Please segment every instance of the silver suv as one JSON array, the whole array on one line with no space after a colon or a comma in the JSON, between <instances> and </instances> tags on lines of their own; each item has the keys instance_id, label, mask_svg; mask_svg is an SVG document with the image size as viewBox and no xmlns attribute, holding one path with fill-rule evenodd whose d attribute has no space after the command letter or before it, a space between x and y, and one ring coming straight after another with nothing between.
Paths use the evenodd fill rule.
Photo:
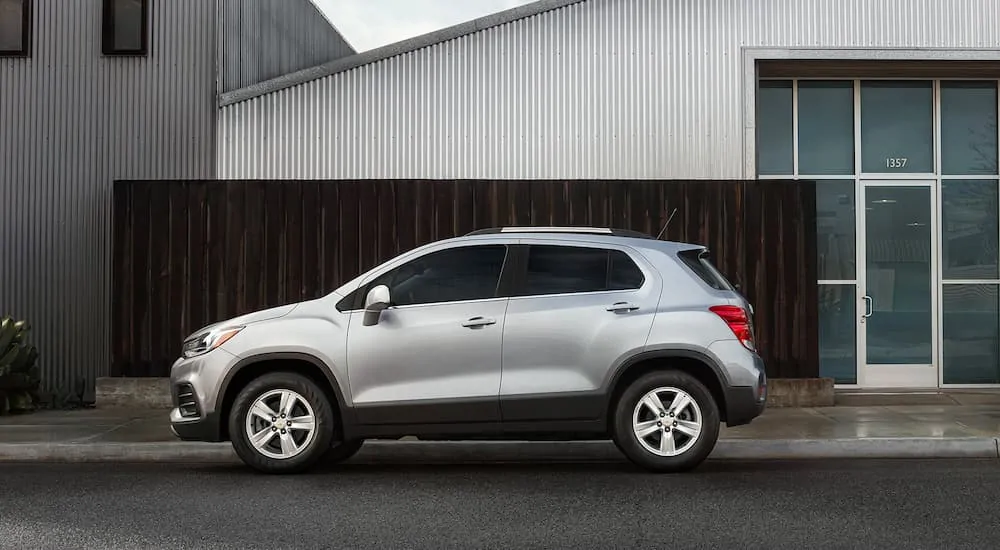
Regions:
<instances>
[{"instance_id":1,"label":"silver suv","mask_svg":"<svg viewBox=\"0 0 1000 550\"><path fill-rule=\"evenodd\" d=\"M183 440L230 441L244 463L265 473L298 473L321 461L342 461L357 453L365 439L451 439L566 440L611 439L632 462L651 471L683 471L699 465L715 447L722 421L731 426L748 423L764 411L767 390L764 365L755 348L751 306L713 266L704 247L665 241L638 233L600 228L504 228L480 231L416 248L368 271L322 298L256 312L206 327L187 338L171 373L173 433Z\"/></svg>"}]
</instances>

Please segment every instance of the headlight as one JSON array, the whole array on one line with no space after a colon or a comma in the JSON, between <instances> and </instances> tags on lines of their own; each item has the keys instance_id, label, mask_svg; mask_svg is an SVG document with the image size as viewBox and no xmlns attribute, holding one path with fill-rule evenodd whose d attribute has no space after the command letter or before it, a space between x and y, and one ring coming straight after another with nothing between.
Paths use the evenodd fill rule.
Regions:
<instances>
[{"instance_id":1,"label":"headlight","mask_svg":"<svg viewBox=\"0 0 1000 550\"><path fill-rule=\"evenodd\" d=\"M189 338L183 343L182 352L183 357L190 358L207 353L222 345L245 327L240 326L235 327L222 327L201 333Z\"/></svg>"}]
</instances>

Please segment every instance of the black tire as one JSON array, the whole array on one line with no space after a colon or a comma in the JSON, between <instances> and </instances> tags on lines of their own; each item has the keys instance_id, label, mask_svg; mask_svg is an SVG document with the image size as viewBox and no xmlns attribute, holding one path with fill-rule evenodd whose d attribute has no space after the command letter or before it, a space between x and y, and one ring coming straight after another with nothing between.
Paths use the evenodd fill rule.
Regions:
<instances>
[{"instance_id":1,"label":"black tire","mask_svg":"<svg viewBox=\"0 0 1000 550\"><path fill-rule=\"evenodd\" d=\"M362 447L364 443L364 439L353 439L355 440L340 441L334 442L332 446L324 455L322 461L325 463L336 464L347 460L353 457Z\"/></svg>"},{"instance_id":2,"label":"black tire","mask_svg":"<svg viewBox=\"0 0 1000 550\"><path fill-rule=\"evenodd\" d=\"M334 438L335 418L333 409L326 395L318 385L307 377L292 372L276 372L264 375L254 380L241 390L234 403L229 417L229 431L234 449L243 462L255 470L270 474L290 474L304 472L319 462L330 449ZM247 416L256 399L276 390L292 390L307 402L312 409L315 423L312 438L301 451L289 458L277 458L263 454L251 442L246 429ZM276 436L271 443L280 440ZM290 429L288 434L295 433Z\"/></svg>"},{"instance_id":3,"label":"black tire","mask_svg":"<svg viewBox=\"0 0 1000 550\"><path fill-rule=\"evenodd\" d=\"M718 406L708 389L694 377L683 372L666 370L646 374L628 386L615 405L612 425L614 441L626 457L636 465L653 472L681 472L690 470L701 464L709 455L714 448L720 432L720 416ZM701 429L693 443L688 446L691 437L680 432L671 435L675 441L680 441L683 452L674 456L662 456L648 449L641 443L633 428L633 416L637 406L646 394L658 388L673 388L683 391L692 399L700 413ZM685 408L674 421L693 419L693 408ZM657 421L663 421L644 407L640 412L640 418ZM647 441L651 446L660 437L666 436L664 431L649 434ZM671 420L668 410L663 420ZM671 406L668 402L663 404L667 410ZM669 425L658 429L670 429Z\"/></svg>"}]
</instances>

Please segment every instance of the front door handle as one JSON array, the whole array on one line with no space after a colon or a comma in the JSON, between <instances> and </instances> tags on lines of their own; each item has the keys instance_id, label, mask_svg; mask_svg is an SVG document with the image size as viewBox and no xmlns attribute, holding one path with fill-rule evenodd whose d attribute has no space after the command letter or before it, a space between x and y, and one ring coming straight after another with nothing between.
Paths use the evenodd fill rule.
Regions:
<instances>
[{"instance_id":1,"label":"front door handle","mask_svg":"<svg viewBox=\"0 0 1000 550\"><path fill-rule=\"evenodd\" d=\"M607 308L607 311L612 312L629 312L634 311L639 309L639 307L631 303L627 302L619 302L614 304Z\"/></svg>"},{"instance_id":2,"label":"front door handle","mask_svg":"<svg viewBox=\"0 0 1000 550\"><path fill-rule=\"evenodd\" d=\"M496 320L491 318L486 318L479 316L477 317L473 317L462 323L462 327L473 328L496 324Z\"/></svg>"},{"instance_id":3,"label":"front door handle","mask_svg":"<svg viewBox=\"0 0 1000 550\"><path fill-rule=\"evenodd\" d=\"M861 317L866 318L870 317L873 313L873 299L869 296L865 295L863 298L866 304L866 311Z\"/></svg>"}]
</instances>

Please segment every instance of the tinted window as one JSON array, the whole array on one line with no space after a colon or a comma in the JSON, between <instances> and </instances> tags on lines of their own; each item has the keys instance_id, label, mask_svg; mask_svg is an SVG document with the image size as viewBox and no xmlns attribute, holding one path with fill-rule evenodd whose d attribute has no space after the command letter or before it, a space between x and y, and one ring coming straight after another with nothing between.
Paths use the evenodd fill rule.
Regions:
<instances>
[{"instance_id":1,"label":"tinted window","mask_svg":"<svg viewBox=\"0 0 1000 550\"><path fill-rule=\"evenodd\" d=\"M642 273L630 258L622 252L595 248L554 246L532 246L529 250L527 270L523 295L541 295L633 289L641 286L643 281Z\"/></svg>"},{"instance_id":2,"label":"tinted window","mask_svg":"<svg viewBox=\"0 0 1000 550\"><path fill-rule=\"evenodd\" d=\"M0 55L26 55L29 33L28 25L29 21L28 17L29 11L28 0L0 0Z\"/></svg>"},{"instance_id":3,"label":"tinted window","mask_svg":"<svg viewBox=\"0 0 1000 550\"><path fill-rule=\"evenodd\" d=\"M610 253L610 261L608 290L623 290L636 289L642 286L644 281L644 277L641 271L635 263L623 252L613 249Z\"/></svg>"},{"instance_id":4,"label":"tinted window","mask_svg":"<svg viewBox=\"0 0 1000 550\"><path fill-rule=\"evenodd\" d=\"M734 288L718 270L714 266L711 262L707 251L702 249L695 249L679 252L678 256L695 274L711 287L720 290L734 290Z\"/></svg>"},{"instance_id":5,"label":"tinted window","mask_svg":"<svg viewBox=\"0 0 1000 550\"><path fill-rule=\"evenodd\" d=\"M757 96L756 122L757 128L757 159L758 175L785 175L793 173L793 102L791 81L760 81Z\"/></svg>"},{"instance_id":6,"label":"tinted window","mask_svg":"<svg viewBox=\"0 0 1000 550\"><path fill-rule=\"evenodd\" d=\"M506 254L506 247L502 245L491 245L455 248L429 254L407 263L375 280L369 287L384 284L389 288L393 304L399 306L495 298Z\"/></svg>"},{"instance_id":7,"label":"tinted window","mask_svg":"<svg viewBox=\"0 0 1000 550\"><path fill-rule=\"evenodd\" d=\"M862 171L869 173L929 173L934 171L934 107L933 87L931 81L872 81L861 83L861 143Z\"/></svg>"},{"instance_id":8,"label":"tinted window","mask_svg":"<svg viewBox=\"0 0 1000 550\"><path fill-rule=\"evenodd\" d=\"M997 153L997 81L978 82L958 81L941 83L941 122L942 170L944 174L998 174Z\"/></svg>"},{"instance_id":9,"label":"tinted window","mask_svg":"<svg viewBox=\"0 0 1000 550\"><path fill-rule=\"evenodd\" d=\"M854 90L852 81L800 81L798 85L798 145L799 164L798 173L807 175L854 174L855 169L854 146Z\"/></svg>"},{"instance_id":10,"label":"tinted window","mask_svg":"<svg viewBox=\"0 0 1000 550\"><path fill-rule=\"evenodd\" d=\"M119 54L145 54L147 47L147 34L146 23L148 8L148 0L104 0L103 52L110 55Z\"/></svg>"}]
</instances>

